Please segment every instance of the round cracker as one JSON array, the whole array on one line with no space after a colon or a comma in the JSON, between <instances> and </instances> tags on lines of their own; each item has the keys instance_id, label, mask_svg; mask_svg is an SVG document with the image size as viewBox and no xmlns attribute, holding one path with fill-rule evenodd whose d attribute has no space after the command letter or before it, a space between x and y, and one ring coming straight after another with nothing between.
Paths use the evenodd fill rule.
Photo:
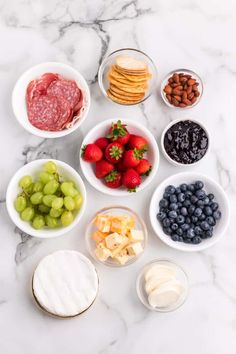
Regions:
<instances>
[{"instance_id":1,"label":"round cracker","mask_svg":"<svg viewBox=\"0 0 236 354\"><path fill-rule=\"evenodd\" d=\"M138 60L132 57L124 56L118 56L116 59L116 64L121 68L128 70L143 71L147 69L147 64L140 60Z\"/></svg>"},{"instance_id":2,"label":"round cracker","mask_svg":"<svg viewBox=\"0 0 236 354\"><path fill-rule=\"evenodd\" d=\"M144 96L144 92L142 93L132 93L126 92L122 90L118 87L113 85L110 85L110 90L115 92L120 95L126 97L126 96L129 97L137 98L143 96Z\"/></svg>"},{"instance_id":3,"label":"round cracker","mask_svg":"<svg viewBox=\"0 0 236 354\"><path fill-rule=\"evenodd\" d=\"M140 102L140 100L128 101L129 100L120 99L115 96L108 90L107 89L107 94L110 99L117 103L125 105L130 105L135 104L139 102Z\"/></svg>"}]
</instances>

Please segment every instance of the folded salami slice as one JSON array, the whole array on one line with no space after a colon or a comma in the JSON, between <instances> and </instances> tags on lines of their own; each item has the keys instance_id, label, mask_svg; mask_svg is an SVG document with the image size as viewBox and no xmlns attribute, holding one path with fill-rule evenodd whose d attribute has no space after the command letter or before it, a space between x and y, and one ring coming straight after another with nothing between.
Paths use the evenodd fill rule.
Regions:
<instances>
[{"instance_id":1,"label":"folded salami slice","mask_svg":"<svg viewBox=\"0 0 236 354\"><path fill-rule=\"evenodd\" d=\"M58 74L50 73L45 73L38 79L32 80L29 84L27 88L26 96L27 104L28 105L31 103L34 98L42 95L46 95L48 87L53 81L58 80L59 76Z\"/></svg>"}]
</instances>

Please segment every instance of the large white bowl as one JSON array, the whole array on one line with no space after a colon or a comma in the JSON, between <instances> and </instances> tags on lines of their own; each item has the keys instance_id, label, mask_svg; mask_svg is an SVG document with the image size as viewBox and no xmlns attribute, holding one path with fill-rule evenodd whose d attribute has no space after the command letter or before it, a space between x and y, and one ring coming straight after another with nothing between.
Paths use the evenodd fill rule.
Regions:
<instances>
[{"instance_id":1,"label":"large white bowl","mask_svg":"<svg viewBox=\"0 0 236 354\"><path fill-rule=\"evenodd\" d=\"M158 237L165 243L171 247L179 250L186 251L199 251L208 248L213 245L220 240L223 236L229 224L230 212L229 202L228 198L226 194L220 185L210 178L204 175L199 173L189 172L184 172L172 176L163 181L155 190L151 200L149 212L150 218L151 223L154 230ZM171 239L169 235L167 235L163 232L162 227L156 216L159 211L159 201L162 199L165 188L170 185L178 186L183 183L192 183L197 180L201 180L204 184L204 188L207 193L212 193L215 195L215 199L218 203L223 216L219 219L214 229L212 238L205 239L199 244L196 245L192 244L188 244L181 242L176 242Z\"/></svg>"},{"instance_id":2,"label":"large white bowl","mask_svg":"<svg viewBox=\"0 0 236 354\"><path fill-rule=\"evenodd\" d=\"M14 114L16 118L23 128L27 130L28 132L40 137L47 138L56 138L64 136L69 134L75 131L84 121L88 113L90 106L90 93L89 88L85 80L81 74L76 70L69 65L57 62L46 62L32 67L23 73L17 81L14 87L12 95L12 106ZM26 99L25 99L27 87L30 81L46 73L51 73L59 73L63 77L67 79L74 80L82 90L85 95L85 107L81 117L72 127L59 131L54 132L41 130L35 127L29 122L28 117L26 105Z\"/></svg>"},{"instance_id":3,"label":"large white bowl","mask_svg":"<svg viewBox=\"0 0 236 354\"><path fill-rule=\"evenodd\" d=\"M120 118L109 119L98 124L92 129L91 129L82 142L81 147L90 143L94 143L97 138L101 137L106 136L109 129L112 123L120 119L122 123L126 124L129 131L132 134L142 135L149 143L149 149L146 155L148 159L152 165L152 169L150 175L143 178L141 185L137 188L137 192L133 194L135 194L141 191L149 185L153 179L158 169L159 163L159 149L156 141L154 137L150 131L146 127L141 124L131 120L124 119ZM112 189L106 186L101 179L96 178L94 168L94 164L89 163L85 161L80 157L80 163L82 171L87 180L94 188L103 193L114 196L127 196L133 195L129 192L123 187L116 189Z\"/></svg>"},{"instance_id":4,"label":"large white bowl","mask_svg":"<svg viewBox=\"0 0 236 354\"><path fill-rule=\"evenodd\" d=\"M83 182L81 178L77 172L70 166L64 162L58 160L48 159L40 159L31 162L25 165L18 170L14 175L10 181L8 185L6 196L6 204L9 216L18 228L30 235L41 238L51 238L55 237L60 236L68 232L75 227L78 223L84 212L86 204L86 190ZM32 227L31 224L21 219L19 213L15 210L14 203L17 196L21 189L18 184L22 176L28 175L32 176L33 179L37 177L38 172L42 170L43 166L47 161L53 161L57 165L59 174L64 179L73 180L76 186L80 192L83 198L83 203L80 210L76 214L73 222L69 226L52 229L44 228L46 229L37 230Z\"/></svg>"}]
</instances>

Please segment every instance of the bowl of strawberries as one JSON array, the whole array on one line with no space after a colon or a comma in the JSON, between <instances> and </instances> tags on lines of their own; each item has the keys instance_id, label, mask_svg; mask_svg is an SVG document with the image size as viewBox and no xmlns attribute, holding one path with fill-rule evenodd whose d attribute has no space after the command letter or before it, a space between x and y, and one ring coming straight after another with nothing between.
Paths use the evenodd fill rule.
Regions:
<instances>
[{"instance_id":1,"label":"bowl of strawberries","mask_svg":"<svg viewBox=\"0 0 236 354\"><path fill-rule=\"evenodd\" d=\"M156 140L150 131L143 125L133 120L121 119L109 119L98 124L92 129L89 132L84 139L81 146L80 163L83 174L91 185L99 191L112 196L126 196L135 192L141 191L149 185L153 179L157 171L159 163L159 149Z\"/></svg>"}]
</instances>

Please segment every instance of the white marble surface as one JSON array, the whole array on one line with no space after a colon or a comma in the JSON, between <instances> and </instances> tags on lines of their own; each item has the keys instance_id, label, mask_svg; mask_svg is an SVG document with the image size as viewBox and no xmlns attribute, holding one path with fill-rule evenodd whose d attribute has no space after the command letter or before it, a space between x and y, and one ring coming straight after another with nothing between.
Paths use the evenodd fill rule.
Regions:
<instances>
[{"instance_id":1,"label":"white marble surface","mask_svg":"<svg viewBox=\"0 0 236 354\"><path fill-rule=\"evenodd\" d=\"M188 116L198 119L207 125L212 135L211 151L206 159L192 170L206 173L221 184L230 198L232 210L232 221L236 218L235 193L236 175L235 152L236 130L235 116L236 108L236 57L234 36L236 32L236 1L204 0L139 0L95 0L47 0L0 0L0 90L1 94L0 107L1 130L0 141L1 160L0 169L0 224L0 353L5 354L127 354L190 354L236 354L236 251L235 230L232 224L221 242L207 251L191 254L184 253L168 248L154 234L149 223L147 210L154 188L166 177L179 171L161 158L159 173L149 188L139 194L120 200L104 196L87 184L88 198L87 211L78 228L63 237L44 241L29 237L16 229L6 213L5 194L8 181L14 172L25 163L41 157L55 157L65 161L78 168L78 147L84 134L95 124L107 118L118 116L135 119L144 124L153 132L158 141L162 130L171 119ZM81 317L71 320L59 320L48 317L38 310L30 296L30 282L32 273L38 261L45 255L57 249L77 249L87 254L84 239L85 226L95 210L117 202L133 207L145 218L149 231L149 242L145 254L138 262L124 269L111 269L97 264L100 280L100 294L93 308ZM88 118L80 130L65 138L56 140L44 140L28 134L17 123L11 110L11 91L16 80L23 71L33 65L47 60L53 60L69 63L81 72L90 84L92 104ZM140 48L151 56L158 67L159 83L166 73L175 68L186 67L197 71L204 81L205 89L203 97L199 105L185 112L181 112L170 109L163 104L158 91L144 104L134 107L121 107L106 101L99 91L97 76L99 64L106 53L125 46ZM139 270L146 262L157 257L168 257L182 265L188 273L190 284L190 293L187 302L176 312L165 314L148 312L137 299L135 288L135 280Z\"/></svg>"}]
</instances>

